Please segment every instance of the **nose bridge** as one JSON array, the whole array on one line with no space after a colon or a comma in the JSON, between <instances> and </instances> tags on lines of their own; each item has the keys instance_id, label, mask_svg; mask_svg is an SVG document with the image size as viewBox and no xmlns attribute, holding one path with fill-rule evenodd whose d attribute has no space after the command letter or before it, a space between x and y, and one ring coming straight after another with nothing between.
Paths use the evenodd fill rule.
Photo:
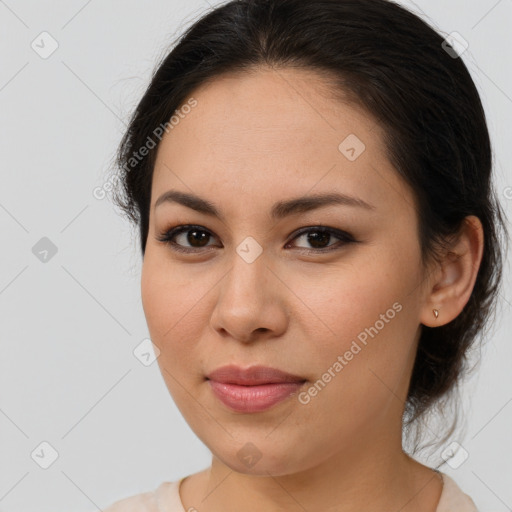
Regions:
<instances>
[{"instance_id":1,"label":"nose bridge","mask_svg":"<svg viewBox=\"0 0 512 512\"><path fill-rule=\"evenodd\" d=\"M239 304L240 308L244 308L246 303L253 303L258 300L258 294L261 296L267 294L265 283L267 280L267 275L266 259L261 251L260 255L255 256L254 249L248 242L243 242L237 247L236 251L233 255L231 269L223 286L223 293L226 299L229 294L230 299L244 301Z\"/></svg>"},{"instance_id":2,"label":"nose bridge","mask_svg":"<svg viewBox=\"0 0 512 512\"><path fill-rule=\"evenodd\" d=\"M267 266L267 260L263 252L254 258L254 252L241 244L233 254L230 271L221 279L217 300L212 313L211 321L214 329L228 333L234 338L246 341L253 339L254 331L272 331L276 336L286 326L286 317L284 308L279 307L281 300L276 296L277 288L272 285L271 273ZM251 258L246 258L247 254L251 254Z\"/></svg>"}]
</instances>

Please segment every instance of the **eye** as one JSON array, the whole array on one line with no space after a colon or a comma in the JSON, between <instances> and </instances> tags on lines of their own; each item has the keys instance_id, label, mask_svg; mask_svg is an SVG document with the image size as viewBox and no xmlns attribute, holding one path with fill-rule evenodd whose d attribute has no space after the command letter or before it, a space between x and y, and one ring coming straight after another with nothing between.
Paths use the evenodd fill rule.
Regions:
<instances>
[{"instance_id":1,"label":"eye","mask_svg":"<svg viewBox=\"0 0 512 512\"><path fill-rule=\"evenodd\" d=\"M197 252L197 250L207 246L207 242L212 235L209 231L200 226L192 225L181 225L163 232L157 238L158 241L171 245L173 250L181 252ZM191 244L190 248L181 244L185 242Z\"/></svg>"},{"instance_id":2,"label":"eye","mask_svg":"<svg viewBox=\"0 0 512 512\"><path fill-rule=\"evenodd\" d=\"M311 249L307 247L298 247L310 252L327 252L341 248L341 246L351 243L355 243L356 241L353 236L346 232L337 229L320 226L314 226L301 229L292 240L300 240L302 237L308 245L309 243L313 248ZM341 241L339 243L329 245L329 244L333 237Z\"/></svg>"},{"instance_id":3,"label":"eye","mask_svg":"<svg viewBox=\"0 0 512 512\"><path fill-rule=\"evenodd\" d=\"M303 238L307 244L311 244L312 248L304 247L297 247L303 251L317 253L323 253L339 249L343 246L348 244L357 242L352 235L339 229L320 226L304 227L297 232L292 240L299 240ZM207 247L216 247L212 245L208 245L208 241L213 237L212 233L203 227L196 225L181 225L174 228L166 230L157 237L158 241L170 245L173 250L186 253L196 253ZM331 244L332 238L340 240L337 244ZM290 242L285 245L286 248L290 247Z\"/></svg>"}]
</instances>

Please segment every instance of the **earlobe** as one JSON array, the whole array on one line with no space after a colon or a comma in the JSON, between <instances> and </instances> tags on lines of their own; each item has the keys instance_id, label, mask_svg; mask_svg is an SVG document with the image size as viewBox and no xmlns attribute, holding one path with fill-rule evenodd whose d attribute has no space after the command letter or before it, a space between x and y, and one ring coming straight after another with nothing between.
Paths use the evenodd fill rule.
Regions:
<instances>
[{"instance_id":1,"label":"earlobe","mask_svg":"<svg viewBox=\"0 0 512 512\"><path fill-rule=\"evenodd\" d=\"M481 221L475 216L467 216L456 241L447 252L426 299L420 320L422 324L431 327L436 327L448 323L459 315L469 300L474 286L482 258L484 236Z\"/></svg>"}]
</instances>

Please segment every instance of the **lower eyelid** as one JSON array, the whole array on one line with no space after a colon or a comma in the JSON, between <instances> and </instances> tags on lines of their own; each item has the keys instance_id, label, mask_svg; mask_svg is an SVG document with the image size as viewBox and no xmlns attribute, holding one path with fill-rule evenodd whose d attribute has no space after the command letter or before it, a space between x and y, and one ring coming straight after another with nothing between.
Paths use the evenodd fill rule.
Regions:
<instances>
[{"instance_id":1,"label":"lower eyelid","mask_svg":"<svg viewBox=\"0 0 512 512\"><path fill-rule=\"evenodd\" d=\"M174 240L180 235L187 234L187 232L195 230L209 234L211 238L216 238L214 234L208 230L198 226L190 225L188 226L178 226L163 231L157 238L158 241L172 246L173 250L180 252L197 252L212 247L212 245L208 245L201 247L190 247L179 244Z\"/></svg>"},{"instance_id":2,"label":"lower eyelid","mask_svg":"<svg viewBox=\"0 0 512 512\"><path fill-rule=\"evenodd\" d=\"M324 226L311 226L297 233L287 242L285 247L290 245L293 241L312 232L321 232L329 234L339 241L322 248L317 248L297 247L297 249L309 252L321 253L337 249L339 245L344 246L356 241L350 233L332 228L328 228ZM186 233L195 229L195 230L209 234L212 239L218 238L210 230L193 225L187 226L178 226L166 230L157 237L158 241L171 245L174 251L189 253L196 253L215 246L216 245L208 245L201 247L190 247L181 245L170 239Z\"/></svg>"},{"instance_id":3,"label":"lower eyelid","mask_svg":"<svg viewBox=\"0 0 512 512\"><path fill-rule=\"evenodd\" d=\"M187 229L172 235L172 238L176 239L178 237L182 235L186 235L188 231L192 231L194 229L193 228L189 230ZM202 247L193 248L195 247L188 247L186 248L191 249L202 249L207 247L211 247L211 245L210 244ZM204 232L209 234L210 235L210 239L214 239L215 238L213 234L208 232L204 230L196 230L199 231ZM181 247L186 247L186 246L181 245L179 244L175 244Z\"/></svg>"},{"instance_id":4,"label":"lower eyelid","mask_svg":"<svg viewBox=\"0 0 512 512\"><path fill-rule=\"evenodd\" d=\"M342 242L348 243L348 240L345 239L341 236L337 235L334 233L329 231L324 231L332 236L330 237L333 238L338 241L334 243L332 243L324 248L315 249L315 248L310 249L306 247L298 247L299 249L312 250L317 250L319 251L326 250L330 247L336 246L337 243ZM297 235L291 239L290 243L299 239L302 237L307 236L309 232L304 232ZM312 230L313 233L316 230ZM330 242L332 241L331 239Z\"/></svg>"}]
</instances>

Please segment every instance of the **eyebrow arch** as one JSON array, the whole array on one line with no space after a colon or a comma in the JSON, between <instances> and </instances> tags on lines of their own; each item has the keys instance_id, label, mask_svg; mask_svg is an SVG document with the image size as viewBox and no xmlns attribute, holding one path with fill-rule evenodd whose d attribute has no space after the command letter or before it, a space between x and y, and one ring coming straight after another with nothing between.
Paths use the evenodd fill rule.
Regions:
<instances>
[{"instance_id":1,"label":"eyebrow arch","mask_svg":"<svg viewBox=\"0 0 512 512\"><path fill-rule=\"evenodd\" d=\"M327 193L299 197L275 203L271 210L271 218L277 220L294 214L307 212L318 208L335 204L362 208L368 210L374 210L375 206L370 204L359 198L344 194L338 193ZM169 190L160 196L155 204L154 209L164 203L177 203L201 213L212 216L215 216L222 220L224 220L217 207L212 203L194 194L173 190Z\"/></svg>"}]
</instances>

